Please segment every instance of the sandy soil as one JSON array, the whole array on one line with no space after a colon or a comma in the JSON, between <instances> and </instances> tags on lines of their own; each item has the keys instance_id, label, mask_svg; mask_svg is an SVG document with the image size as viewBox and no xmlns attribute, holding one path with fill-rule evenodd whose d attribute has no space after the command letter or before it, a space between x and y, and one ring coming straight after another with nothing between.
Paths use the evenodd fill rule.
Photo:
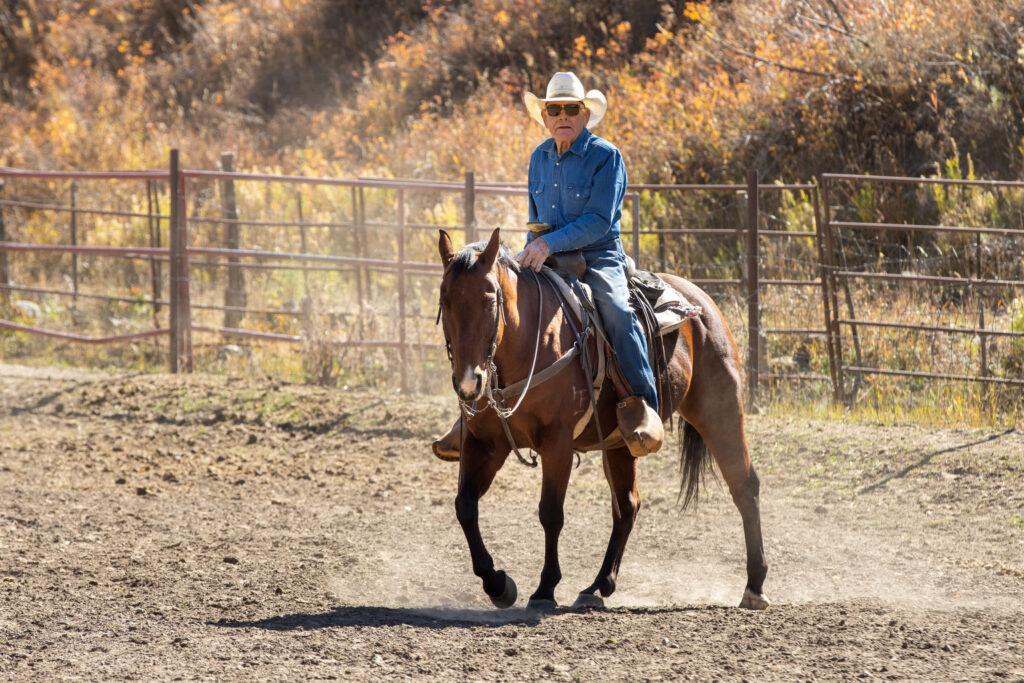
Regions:
<instances>
[{"instance_id":1,"label":"sandy soil","mask_svg":"<svg viewBox=\"0 0 1024 683\"><path fill-rule=\"evenodd\" d=\"M426 444L454 411L451 398L406 398L379 392L328 390L238 378L112 375L0 365L0 677L12 680L66 678L366 679L495 680L554 679L615 680L858 678L954 680L1024 680L1024 438L1021 434L825 422L769 415L749 418L750 441L761 478L772 609L762 614L736 610L745 579L740 520L725 489L712 482L696 512L676 510L677 441L642 464L644 505L608 610L537 615L521 608L539 577L543 547L536 511L540 475L510 460L481 506L482 528L494 556L520 584L518 608L493 610L473 574L453 509L457 470L430 457ZM598 458L585 456L571 483L563 541L560 601L568 604L598 569L610 526L608 495Z\"/></svg>"}]
</instances>

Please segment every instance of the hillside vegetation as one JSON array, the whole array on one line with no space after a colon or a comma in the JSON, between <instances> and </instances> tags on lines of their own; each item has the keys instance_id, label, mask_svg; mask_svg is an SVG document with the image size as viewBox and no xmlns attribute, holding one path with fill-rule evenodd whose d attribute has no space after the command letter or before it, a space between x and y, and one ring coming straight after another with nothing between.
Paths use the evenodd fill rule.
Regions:
<instances>
[{"instance_id":1,"label":"hillside vegetation","mask_svg":"<svg viewBox=\"0 0 1024 683\"><path fill-rule=\"evenodd\" d=\"M525 116L520 99L523 89L542 91L552 70L571 69L607 94L612 108L600 131L623 148L634 180L690 182L739 178L746 167L756 163L764 177L806 178L825 169L930 175L959 149L982 175L1015 176L1022 170L1022 0L952 3L940 0L745 0L675 3L548 0L471 1L201 0L13 0L0 8L0 164L64 168L163 166L169 146L180 146L190 166L212 166L222 149L236 149L243 167L278 167L293 172L453 177L470 168L488 179L522 179L528 151L543 135Z\"/></svg>"},{"instance_id":2,"label":"hillside vegetation","mask_svg":"<svg viewBox=\"0 0 1024 683\"><path fill-rule=\"evenodd\" d=\"M235 151L237 169L348 177L363 175L455 179L472 169L478 180L524 180L529 153L546 135L523 111L522 91L543 92L551 72L568 69L607 94L611 107L598 132L623 149L632 183L738 182L753 167L768 181L809 180L825 170L921 176L1018 178L1024 170L1024 0L740 0L705 2L529 0L105 0L11 0L0 8L0 165L60 169L166 168L168 149L180 147L187 168L216 168L222 151ZM197 364L206 369L254 368L325 384L385 384L396 372L393 353L335 353L337 341L398 338L395 283L385 275L268 270L246 275L247 297L268 309L225 322L217 307L226 300L224 270L193 268L192 293L199 324L304 336L303 354L286 354L202 341ZM396 258L393 192L331 188L238 183L239 214L253 225L243 233L243 248ZM21 323L107 335L161 324L166 311L143 300L159 297L160 269L144 262L31 254L12 258L12 282L28 287L124 294L128 302L78 303L53 296L18 303L4 315ZM698 279L725 280L740 276L742 248L734 233L746 200L735 192L642 192L636 210L636 226L707 228L708 234L640 237L640 263ZM835 240L843 269L1021 281L1024 274L1020 235L888 231L872 234L847 230ZM1024 189L921 187L848 183L830 188L829 207L835 220L1020 229L1024 224ZM899 285L873 281L851 286L842 317L972 328L983 314L990 329L1024 332L1024 303L1018 288ZM862 330L854 341L843 331L848 363L900 370L1021 377L1024 341ZM1020 412L1022 396L1015 385L984 392L972 385L865 379L862 404L878 413L985 421ZM813 280L820 276L812 193L764 192L759 204L766 229L805 232L760 247L763 278ZM20 181L8 184L6 198L64 205L77 190L78 207L102 206L143 215L167 209L166 187L147 196L144 185ZM763 327L792 327L793 319L824 326L820 290L806 287L762 291ZM50 210L7 209L7 235L17 242L59 243L71 239L68 222ZM224 247L224 238L213 222L223 211L215 183L196 181L188 189L192 245ZM77 229L82 244L153 244L167 225L83 218ZM823 376L830 370L823 336L775 335L762 345L769 361L800 359L801 370ZM405 208L409 225L459 227L464 217L460 196L410 192ZM407 286L410 340L435 343L436 282L420 279ZM3 332L0 356L82 362L80 347L46 345L19 333ZM163 345L96 347L92 363L149 369L165 365ZM479 196L478 225L515 227L525 213L519 198ZM735 288L712 291L745 348L746 295ZM357 208L377 228L360 238L355 231L313 229L300 233L275 221L299 219L323 225L356 220ZM443 355L423 354L412 382L422 389L445 388ZM402 242L407 257L424 262L437 258L433 231L417 229ZM826 402L830 387L792 393L797 409ZM632 204L623 225L633 228Z\"/></svg>"}]
</instances>

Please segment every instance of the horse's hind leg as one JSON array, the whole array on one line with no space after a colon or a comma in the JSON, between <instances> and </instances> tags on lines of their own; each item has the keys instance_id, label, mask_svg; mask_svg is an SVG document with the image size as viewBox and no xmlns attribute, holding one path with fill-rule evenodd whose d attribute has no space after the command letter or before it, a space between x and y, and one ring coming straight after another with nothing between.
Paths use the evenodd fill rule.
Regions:
<instances>
[{"instance_id":1,"label":"horse's hind leg","mask_svg":"<svg viewBox=\"0 0 1024 683\"><path fill-rule=\"evenodd\" d=\"M602 565L594 582L580 593L576 602L576 606L599 606L604 604L598 593L607 598L615 591L617 576L625 547L640 508L640 501L636 475L636 460L625 447L608 451L603 460L606 477L610 485L612 498L613 525L610 539Z\"/></svg>"},{"instance_id":2,"label":"horse's hind leg","mask_svg":"<svg viewBox=\"0 0 1024 683\"><path fill-rule=\"evenodd\" d=\"M460 461L459 486L455 504L457 517L462 527L470 549L474 574L482 580L485 591L495 605L502 608L510 607L516 601L517 591L515 583L503 571L495 571L493 560L483 542L478 525L478 501L488 489L507 456L507 452L496 453L467 433Z\"/></svg>"},{"instance_id":3,"label":"horse's hind leg","mask_svg":"<svg viewBox=\"0 0 1024 683\"><path fill-rule=\"evenodd\" d=\"M740 607L752 609L766 609L769 603L762 590L768 567L764 554L759 505L759 479L750 459L743 426L742 411L738 396L733 400L729 400L725 406L719 403L714 417L700 421L700 434L717 463L735 504L739 510L743 523L747 560L747 584Z\"/></svg>"}]
</instances>

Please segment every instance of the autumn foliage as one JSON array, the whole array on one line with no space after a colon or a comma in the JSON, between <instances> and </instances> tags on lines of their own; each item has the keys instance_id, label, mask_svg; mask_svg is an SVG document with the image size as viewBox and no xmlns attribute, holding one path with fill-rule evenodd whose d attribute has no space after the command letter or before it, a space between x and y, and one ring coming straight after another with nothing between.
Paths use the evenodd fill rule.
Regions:
<instances>
[{"instance_id":1,"label":"autumn foliage","mask_svg":"<svg viewBox=\"0 0 1024 683\"><path fill-rule=\"evenodd\" d=\"M768 181L805 181L825 171L921 176L1016 178L1024 173L1024 0L902 0L742 0L665 3L651 0L149 0L12 0L0 6L0 165L44 169L165 169L169 148L179 147L188 168L216 168L222 151L234 151L238 169L346 177L374 175L455 180L471 169L479 180L524 180L527 157L545 133L526 116L520 96L526 90L541 94L552 71L571 70L607 95L611 107L598 132L623 150L632 183L738 182L752 168ZM741 247L733 234L739 214L736 195L643 193L637 225L718 228L718 236L660 241L650 234L640 240L641 255L694 278L735 278ZM832 200L838 219L1019 228L1024 192L984 189L915 190L852 187ZM986 236L985 272L971 257L981 248L957 236L881 234L875 239L849 239L844 254L859 268L959 276L973 269L990 278L1020 277L1019 245ZM302 318L252 315L244 323L253 329L317 338L386 338L393 315L373 308L391 303L383 288L343 319L337 311L351 282L323 277L318 282L325 305ZM246 218L272 221L304 213L306 220L354 220L355 202L345 192L247 184L237 188ZM975 303L937 287L930 295L857 292L884 316L971 326ZM72 311L75 323L102 320L107 332L149 321L147 272L83 258L83 283L122 282L139 302L131 316L112 306L103 316ZM933 361L939 371L979 352L971 339L942 353L920 341L864 350L864 362L913 370ZM312 300L305 273L287 272L251 276L252 301L293 312ZM772 230L808 231L815 225L810 195L775 193L761 200L763 221ZM814 242L796 237L764 257L766 277L817 277ZM22 212L11 224L22 242L66 242L68 226L43 212ZM408 216L425 224L458 225L462 209L457 199L409 195ZM151 209L142 191L82 185L79 202L137 212ZM29 284L67 288L61 256L19 259L17 275ZM771 314L812 319L821 311L816 291L801 296L765 295L761 304ZM88 239L100 244L145 243L144 226L98 221L88 223ZM826 371L821 340L772 341L771 356L809 358L809 368ZM508 226L519 222L523 208L511 201L478 199L478 219ZM246 247L297 252L294 231L259 230L246 233ZM1024 315L1019 297L988 301L990 322L1019 331ZM19 198L65 204L71 191L68 183L21 184ZM306 378L337 380L336 357L305 350ZM192 215L217 215L216 187L197 183L189 187ZM1019 375L1024 349L1016 340L990 361L1000 372ZM314 253L353 250L339 235L311 231L307 248ZM430 321L435 292L421 282L410 296L415 318ZM392 221L393 197L368 193L370 220ZM222 285L214 271L193 270L195 291L220 296ZM433 243L425 231L409 239L409 252L429 259ZM193 243L220 246L218 233L194 222ZM111 359L119 366L154 364L143 351ZM64 325L70 309L50 301L41 313ZM386 231L378 231L379 255L393 255ZM746 302L721 300L739 318ZM220 324L208 310L204 322Z\"/></svg>"},{"instance_id":2,"label":"autumn foliage","mask_svg":"<svg viewBox=\"0 0 1024 683\"><path fill-rule=\"evenodd\" d=\"M605 90L612 107L601 132L623 148L635 180L688 182L739 178L746 166L757 165L765 177L805 178L830 169L908 174L930 174L958 148L982 174L1018 175L1022 167L1020 101L1024 83L1020 54L1023 1L951 3L940 0L882 3L866 0L781 0L664 4L645 1L493 0L359 3L322 0L114 0L106 2L16 0L0 9L0 164L63 168L163 166L169 146L180 145L191 166L212 165L222 149L237 149L243 166L281 167L293 172L453 177L472 167L484 178L521 179L527 152L542 136L522 113L522 90L540 91L555 68L576 70L587 85Z\"/></svg>"}]
</instances>

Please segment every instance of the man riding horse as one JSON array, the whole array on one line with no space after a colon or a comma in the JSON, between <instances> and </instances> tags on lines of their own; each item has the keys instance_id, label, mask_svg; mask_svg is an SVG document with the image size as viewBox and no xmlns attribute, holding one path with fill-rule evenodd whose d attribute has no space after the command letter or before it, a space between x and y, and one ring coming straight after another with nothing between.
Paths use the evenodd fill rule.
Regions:
<instances>
[{"instance_id":1,"label":"man riding horse","mask_svg":"<svg viewBox=\"0 0 1024 683\"><path fill-rule=\"evenodd\" d=\"M524 102L531 117L546 128L551 135L534 150L529 161L529 224L531 228L525 249L516 256L520 264L538 272L551 254L581 250L587 269L581 279L590 288L606 334L617 358L624 386L643 402L639 410L621 411L619 427L627 443L642 454L659 450L665 433L658 412L658 395L654 375L647 354L647 342L638 318L630 306L626 272L626 258L620 238L620 220L627 179L626 168L618 148L590 131L602 121L607 109L606 97L598 90L585 91L578 77L570 72L558 72L550 79L544 99L525 92ZM459 460L462 427L460 418L449 432L432 444L434 453L443 460ZM482 376L468 372L455 391L476 396Z\"/></svg>"},{"instance_id":2,"label":"man riding horse","mask_svg":"<svg viewBox=\"0 0 1024 683\"><path fill-rule=\"evenodd\" d=\"M593 582L578 594L575 605L596 607L615 592L623 554L641 505L637 476L639 457L661 447L664 418L681 417L680 493L683 506L694 500L713 457L742 518L747 561L747 580L740 606L759 610L769 605L762 589L767 572L759 510L760 481L751 461L745 437L739 353L724 316L708 294L684 278L668 273L631 276L631 282L655 278L663 295L688 304L684 314L654 321L649 344L660 367L660 395L646 353L645 335L628 303L626 261L618 233L626 176L621 156L614 146L590 133L606 112L606 99L597 91L586 92L574 74L560 73L551 78L545 99L525 94L527 109L552 135L532 153L529 174L531 238L518 256L500 246L500 228L493 231L489 240L456 250L444 229L438 233L438 254L444 269L439 288L438 321L442 324L462 419L433 448L440 457L460 461L455 513L465 535L475 573L492 603L503 609L516 603L518 590L513 578L495 564L480 531L479 502L512 451L526 464L540 465L542 480L538 516L545 535L543 569L527 607L547 610L556 606L555 590L561 579L558 545L564 521L564 503L576 452L599 452L611 493L612 531L604 558ZM582 253L571 273L588 284L607 334L601 332L587 305L571 295L561 277L541 268L550 255L575 249ZM603 363L606 336L623 368ZM530 447L540 459L529 464L517 446Z\"/></svg>"}]
</instances>

